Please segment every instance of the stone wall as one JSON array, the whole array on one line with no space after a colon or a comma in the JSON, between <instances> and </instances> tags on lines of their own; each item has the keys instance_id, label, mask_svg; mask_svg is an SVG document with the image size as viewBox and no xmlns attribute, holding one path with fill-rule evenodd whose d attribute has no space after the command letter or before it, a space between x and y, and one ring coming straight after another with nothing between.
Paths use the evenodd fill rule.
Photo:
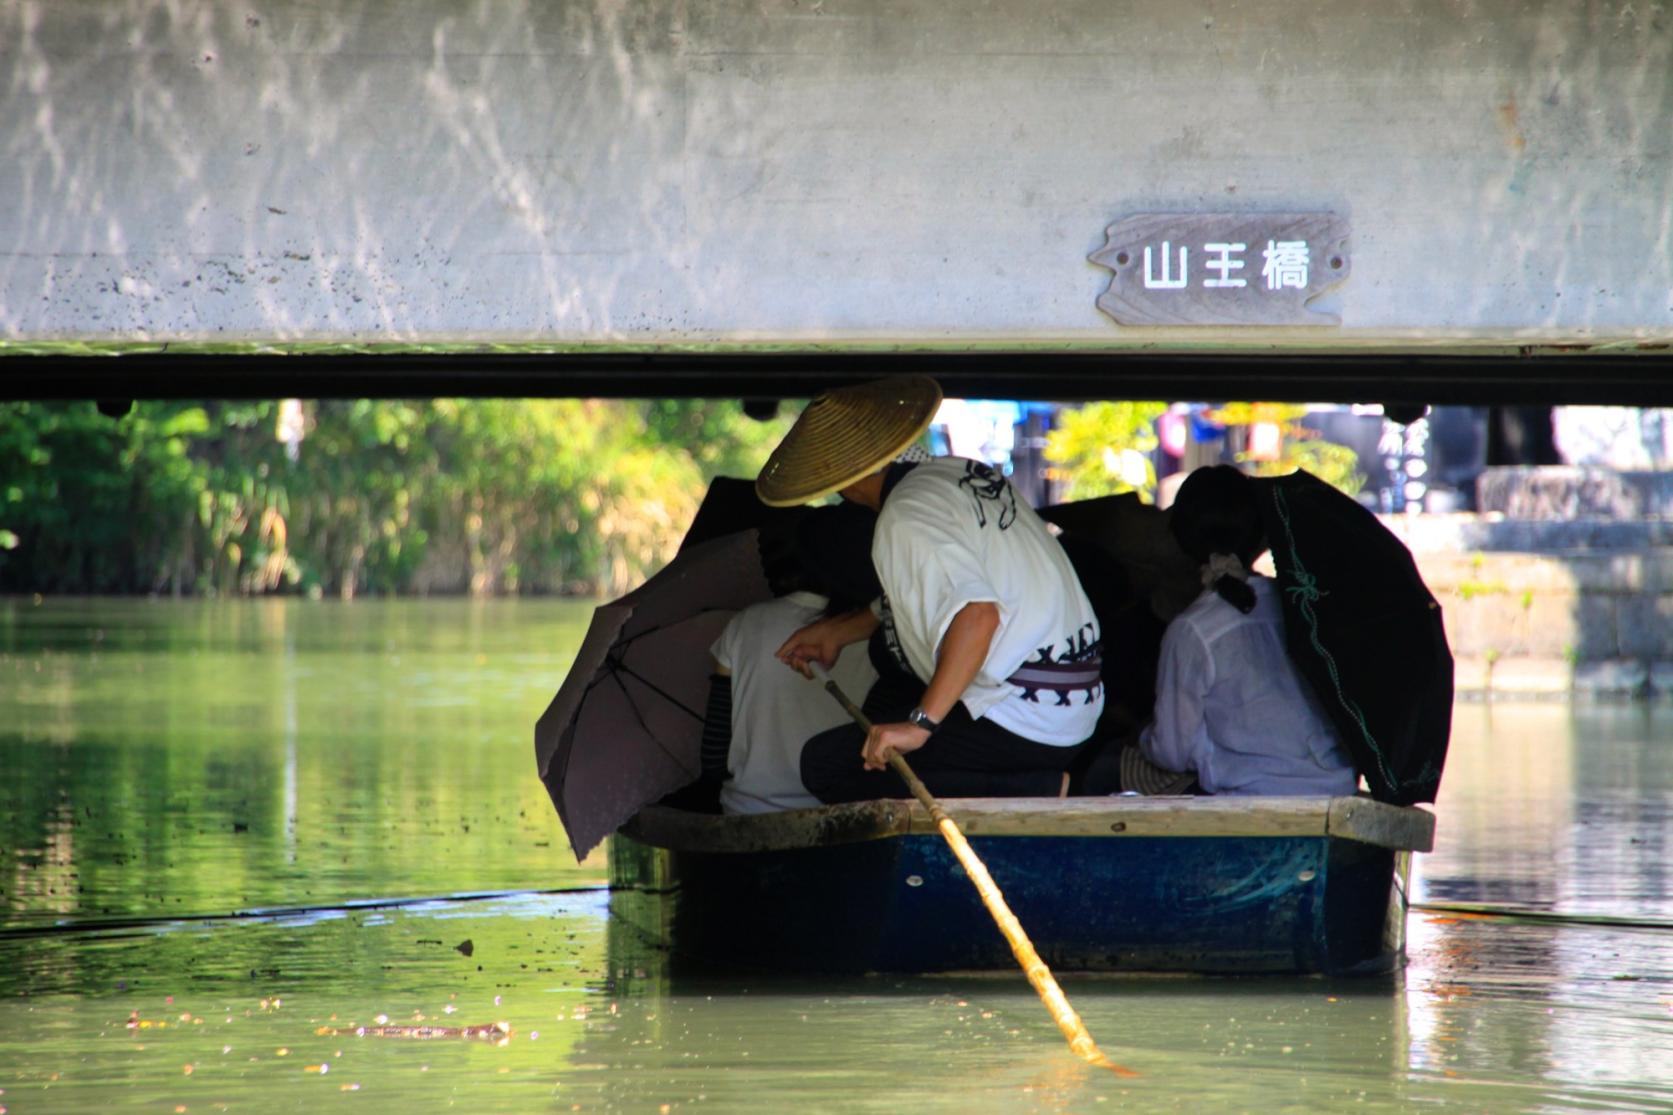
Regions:
<instances>
[{"instance_id":1,"label":"stone wall","mask_svg":"<svg viewBox=\"0 0 1673 1115\"><path fill-rule=\"evenodd\" d=\"M1673 523L1582 520L1567 522L1516 521L1481 514L1384 519L1411 547L1424 578L1444 609L1446 627L1456 662L1457 691L1461 697L1565 698L1575 696L1614 698L1673 698Z\"/></svg>"},{"instance_id":2,"label":"stone wall","mask_svg":"<svg viewBox=\"0 0 1673 1115\"><path fill-rule=\"evenodd\" d=\"M1485 470L1477 480L1478 506L1483 513L1502 515L1506 520L1546 523L1582 520L1613 527L1640 527L1647 518L1659 519L1673 515L1673 473L1652 471L1619 471L1607 468L1542 466L1538 467L1498 467Z\"/></svg>"}]
</instances>

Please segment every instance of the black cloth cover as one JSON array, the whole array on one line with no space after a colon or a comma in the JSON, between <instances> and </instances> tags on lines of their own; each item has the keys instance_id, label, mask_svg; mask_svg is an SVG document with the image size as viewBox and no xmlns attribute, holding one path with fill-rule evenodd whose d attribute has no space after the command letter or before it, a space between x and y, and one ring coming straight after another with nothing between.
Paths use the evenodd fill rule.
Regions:
<instances>
[{"instance_id":1,"label":"black cloth cover","mask_svg":"<svg viewBox=\"0 0 1673 1115\"><path fill-rule=\"evenodd\" d=\"M1454 690L1453 664L1438 603L1426 587L1406 546L1358 502L1303 470L1286 476L1257 479L1257 492L1283 602L1288 649L1295 664L1312 685L1376 800L1402 805L1435 801L1448 746Z\"/></svg>"},{"instance_id":2,"label":"black cloth cover","mask_svg":"<svg viewBox=\"0 0 1673 1115\"><path fill-rule=\"evenodd\" d=\"M1105 723L1122 726L1145 723L1153 713L1161 642L1166 626L1134 591L1121 563L1083 536L1065 532L1058 538L1098 618L1102 644L1101 677L1105 687L1106 710L1095 738L1102 739L1114 734Z\"/></svg>"}]
</instances>

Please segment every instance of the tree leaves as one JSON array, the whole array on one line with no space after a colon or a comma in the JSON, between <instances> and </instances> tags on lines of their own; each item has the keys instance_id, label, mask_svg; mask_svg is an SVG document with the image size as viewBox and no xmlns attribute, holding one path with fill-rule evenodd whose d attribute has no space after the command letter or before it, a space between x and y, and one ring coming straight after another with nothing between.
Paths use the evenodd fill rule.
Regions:
<instances>
[{"instance_id":1,"label":"tree leaves","mask_svg":"<svg viewBox=\"0 0 1673 1115\"><path fill-rule=\"evenodd\" d=\"M621 591L668 559L689 522L708 478L718 471L754 473L789 421L756 423L733 401L439 400L326 400L301 403L301 441L294 442L295 406L286 427L279 402L142 402L119 420L101 416L91 403L0 405L0 591L250 593L475 592Z\"/></svg>"}]
</instances>

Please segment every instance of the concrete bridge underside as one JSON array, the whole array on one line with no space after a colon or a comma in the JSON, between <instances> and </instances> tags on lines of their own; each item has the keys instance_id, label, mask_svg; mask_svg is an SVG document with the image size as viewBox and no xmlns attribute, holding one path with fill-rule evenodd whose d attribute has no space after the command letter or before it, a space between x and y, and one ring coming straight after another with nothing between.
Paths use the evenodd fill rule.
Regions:
<instances>
[{"instance_id":1,"label":"concrete bridge underside","mask_svg":"<svg viewBox=\"0 0 1673 1115\"><path fill-rule=\"evenodd\" d=\"M1128 354L1666 352L1673 329L1673 17L1662 3L1408 0L1067 2L964 5L918 0L641 0L380 0L358 4L265 0L0 0L0 343L17 352L72 344L497 345L588 351L679 348ZM1352 276L1332 299L1339 327L1119 327L1094 306L1110 274L1086 259L1120 215L1156 211L1336 211L1351 221Z\"/></svg>"}]
</instances>

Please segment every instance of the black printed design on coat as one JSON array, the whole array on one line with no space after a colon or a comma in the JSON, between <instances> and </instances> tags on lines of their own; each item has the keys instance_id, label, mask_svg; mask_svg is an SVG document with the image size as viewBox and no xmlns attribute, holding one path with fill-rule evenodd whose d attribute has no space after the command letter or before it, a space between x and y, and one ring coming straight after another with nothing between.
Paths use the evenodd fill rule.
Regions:
<instances>
[{"instance_id":1,"label":"black printed design on coat","mask_svg":"<svg viewBox=\"0 0 1673 1115\"><path fill-rule=\"evenodd\" d=\"M987 527L990 504L996 509L998 528L1002 531L1007 529L1014 523L1017 512L1015 493L1008 480L1001 472L982 462L967 461L965 474L959 481L959 485L971 494L979 527Z\"/></svg>"},{"instance_id":2,"label":"black printed design on coat","mask_svg":"<svg viewBox=\"0 0 1673 1115\"><path fill-rule=\"evenodd\" d=\"M915 674L899 637L893 612L887 594L881 597L880 624L885 646L896 663L909 674Z\"/></svg>"},{"instance_id":3,"label":"black printed design on coat","mask_svg":"<svg viewBox=\"0 0 1673 1115\"><path fill-rule=\"evenodd\" d=\"M1078 692L1086 694L1081 704L1092 704L1097 700L1101 689L1101 638L1095 623L1087 622L1064 640L1062 653L1057 653L1057 642L1038 648L1035 656L1023 664L1007 681L1022 689L1021 700L1040 703L1042 692L1056 695L1054 707L1068 707L1073 704L1072 695Z\"/></svg>"}]
</instances>

